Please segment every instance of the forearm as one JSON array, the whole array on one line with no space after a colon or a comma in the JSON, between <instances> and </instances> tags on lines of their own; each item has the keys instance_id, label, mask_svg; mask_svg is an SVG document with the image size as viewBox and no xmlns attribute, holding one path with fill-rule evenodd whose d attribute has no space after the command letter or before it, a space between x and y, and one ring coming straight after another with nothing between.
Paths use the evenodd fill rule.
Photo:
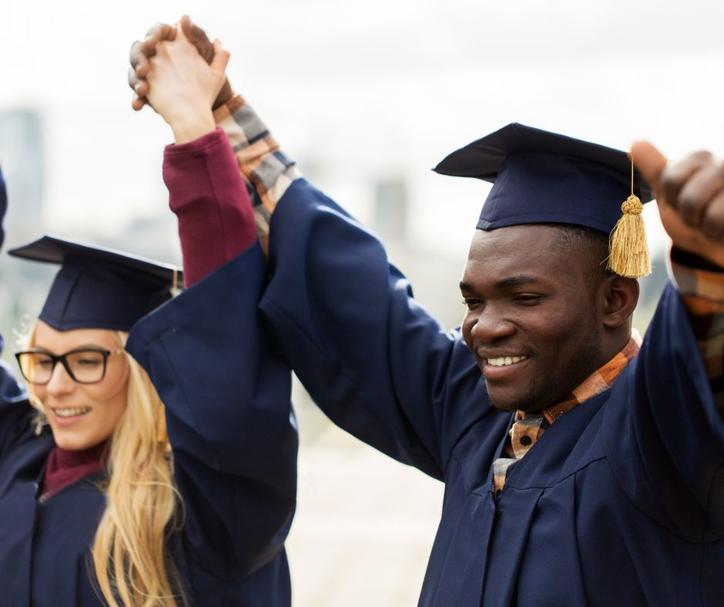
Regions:
<instances>
[{"instance_id":1,"label":"forearm","mask_svg":"<svg viewBox=\"0 0 724 607\"><path fill-rule=\"evenodd\" d=\"M724 270L697 257L675 248L671 252L671 269L678 289L688 314L692 329L695 334L715 399L720 410L724 413Z\"/></svg>"},{"instance_id":2,"label":"forearm","mask_svg":"<svg viewBox=\"0 0 724 607\"><path fill-rule=\"evenodd\" d=\"M135 325L126 348L147 371L165 405L169 440L173 450L176 484L185 503L185 540L195 560L219 577L244 575L270 559L282 546L295 506L297 434L290 401L291 379L289 368L270 342L257 310L267 274L261 251L254 245L194 288L188 289Z\"/></svg>"},{"instance_id":3,"label":"forearm","mask_svg":"<svg viewBox=\"0 0 724 607\"><path fill-rule=\"evenodd\" d=\"M164 154L163 177L169 191L169 206L177 216L183 259L186 286L191 286L235 257L252 245L256 236L251 205L247 191L237 167L236 160L227 139L219 129L187 143L168 146Z\"/></svg>"}]
</instances>

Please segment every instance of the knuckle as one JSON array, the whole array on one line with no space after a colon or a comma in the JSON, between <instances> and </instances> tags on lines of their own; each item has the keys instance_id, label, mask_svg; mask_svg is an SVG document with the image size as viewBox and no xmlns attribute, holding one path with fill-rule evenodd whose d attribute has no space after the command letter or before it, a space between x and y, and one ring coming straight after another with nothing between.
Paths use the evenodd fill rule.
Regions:
<instances>
[{"instance_id":1,"label":"knuckle","mask_svg":"<svg viewBox=\"0 0 724 607\"><path fill-rule=\"evenodd\" d=\"M715 239L719 239L724 232L724 198L719 198L707 208L702 225L702 231L711 238Z\"/></svg>"},{"instance_id":2,"label":"knuckle","mask_svg":"<svg viewBox=\"0 0 724 607\"><path fill-rule=\"evenodd\" d=\"M704 214L710 210L706 208L709 203L709 197L699 184L695 184L689 183L681 191L679 195L678 204L679 211L686 222L695 227L702 221Z\"/></svg>"},{"instance_id":3,"label":"knuckle","mask_svg":"<svg viewBox=\"0 0 724 607\"><path fill-rule=\"evenodd\" d=\"M162 25L162 23L158 21L157 21L149 28L146 34L146 38L158 32Z\"/></svg>"},{"instance_id":4,"label":"knuckle","mask_svg":"<svg viewBox=\"0 0 724 607\"><path fill-rule=\"evenodd\" d=\"M668 166L662 173L660 180L661 188L667 200L671 203L675 202L676 195L682 184L682 179L676 166L669 168Z\"/></svg>"},{"instance_id":5,"label":"knuckle","mask_svg":"<svg viewBox=\"0 0 724 607\"><path fill-rule=\"evenodd\" d=\"M710 151L706 150L697 150L690 155L691 158L696 161L702 163L707 163L713 161L713 155Z\"/></svg>"}]
</instances>

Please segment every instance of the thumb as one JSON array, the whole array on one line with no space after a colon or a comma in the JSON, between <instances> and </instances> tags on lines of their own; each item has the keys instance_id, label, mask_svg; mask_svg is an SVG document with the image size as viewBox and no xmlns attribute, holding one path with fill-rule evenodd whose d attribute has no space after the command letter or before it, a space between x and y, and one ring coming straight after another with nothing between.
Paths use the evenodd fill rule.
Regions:
<instances>
[{"instance_id":1,"label":"thumb","mask_svg":"<svg viewBox=\"0 0 724 607\"><path fill-rule=\"evenodd\" d=\"M176 30L176 36L178 40L183 40L184 42L189 39L188 30L188 24L190 20L188 15L184 15L176 24L174 29Z\"/></svg>"},{"instance_id":2,"label":"thumb","mask_svg":"<svg viewBox=\"0 0 724 607\"><path fill-rule=\"evenodd\" d=\"M221 42L217 39L213 44L214 55L210 65L211 68L222 73L225 72L227 66L230 58L230 53L223 49Z\"/></svg>"},{"instance_id":3,"label":"thumb","mask_svg":"<svg viewBox=\"0 0 724 607\"><path fill-rule=\"evenodd\" d=\"M658 190L659 179L668 161L666 157L652 144L647 141L638 141L633 143L630 153L634 164L644 178L655 192Z\"/></svg>"},{"instance_id":4,"label":"thumb","mask_svg":"<svg viewBox=\"0 0 724 607\"><path fill-rule=\"evenodd\" d=\"M193 34L193 25L189 16L187 15L183 15L177 24L177 30L182 37L187 40L191 41Z\"/></svg>"}]
</instances>

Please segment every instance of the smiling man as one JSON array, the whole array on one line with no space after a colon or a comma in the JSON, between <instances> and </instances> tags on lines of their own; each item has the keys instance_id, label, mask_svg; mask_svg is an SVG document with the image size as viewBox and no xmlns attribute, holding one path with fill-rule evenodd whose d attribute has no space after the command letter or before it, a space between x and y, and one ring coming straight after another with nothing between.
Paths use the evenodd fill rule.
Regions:
<instances>
[{"instance_id":1,"label":"smiling man","mask_svg":"<svg viewBox=\"0 0 724 607\"><path fill-rule=\"evenodd\" d=\"M658 196L663 223L674 241L671 259L674 279L665 290L644 342L630 329L638 294L635 276L646 271L635 229L630 246L616 247L608 270L608 237L623 212L636 224L640 200L632 201L631 166L626 153L513 123L451 154L437 167L438 172L495 182L479 218L461 284L467 309L461 328L445 332L413 298L409 283L388 260L382 244L341 208L299 176L264 126L241 97L218 100L217 123L225 130L255 201L257 222L268 237L269 268L257 268L268 284L259 304L278 346L318 404L336 424L387 454L446 482L441 518L420 598L420 606L455 607L705 605L724 604L724 425L721 332L724 325L724 168L702 152L670 166L652 146L640 143L634 151ZM242 217L231 194L204 192L202 185L233 169L222 154L206 160L209 175L179 217ZM149 59L158 40L170 33L161 27L134 45L131 83L140 97L134 102L138 109L149 83L140 80L154 68ZM225 233L208 238L208 247L222 251L234 234ZM644 203L652 196L641 177L636 178L636 193ZM631 261L641 272L630 272L618 263ZM220 145L225 135L219 129L213 136Z\"/></svg>"},{"instance_id":2,"label":"smiling man","mask_svg":"<svg viewBox=\"0 0 724 607\"><path fill-rule=\"evenodd\" d=\"M498 409L527 411L538 410L559 402L594 369L610 359L629 340L630 326L625 315L631 312L637 293L634 283L618 280L605 286L618 288L623 298L615 302L625 306L605 311L611 318L602 319L590 312L597 306L597 291L608 275L602 262L608 257L606 238L583 232L576 238L571 228L548 225L520 225L503 230L477 231L473 239L460 288L466 307L462 328L462 334L486 380L487 391L493 405Z\"/></svg>"},{"instance_id":3,"label":"smiling man","mask_svg":"<svg viewBox=\"0 0 724 607\"><path fill-rule=\"evenodd\" d=\"M671 259L676 281L667 286L643 344L630 325L639 291L637 280L606 269L609 238L630 192L630 161L625 153L519 125L511 125L455 153L438 166L438 172L495 180L473 238L460 287L467 308L460 330L444 331L414 299L407 281L387 260L383 246L340 208L302 179L291 182L274 208L269 231L270 282L260 304L279 346L317 403L335 423L371 445L446 482L440 522L419 604L440 607L566 606L721 605L724 598L724 470L724 422L716 398L722 387L721 340L724 276L713 260L722 251L721 235L695 255L675 246ZM672 182L671 204L679 204L679 193L694 200L705 218L696 234L720 230L722 167L710 159L695 165L690 159L670 169L663 184ZM644 202L652 197L638 177L639 195ZM236 124L243 123L243 111L235 112ZM244 169L244 151L237 153Z\"/></svg>"}]
</instances>

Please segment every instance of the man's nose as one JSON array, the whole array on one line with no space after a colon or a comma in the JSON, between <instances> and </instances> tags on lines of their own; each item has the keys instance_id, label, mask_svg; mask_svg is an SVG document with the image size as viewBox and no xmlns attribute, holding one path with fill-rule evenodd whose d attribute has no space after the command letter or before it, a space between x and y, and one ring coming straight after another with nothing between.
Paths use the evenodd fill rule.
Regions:
<instances>
[{"instance_id":1,"label":"man's nose","mask_svg":"<svg viewBox=\"0 0 724 607\"><path fill-rule=\"evenodd\" d=\"M515 333L515 325L507 319L500 307L491 303L487 303L474 320L471 330L471 335L474 341L481 343L492 343L511 336Z\"/></svg>"}]
</instances>

